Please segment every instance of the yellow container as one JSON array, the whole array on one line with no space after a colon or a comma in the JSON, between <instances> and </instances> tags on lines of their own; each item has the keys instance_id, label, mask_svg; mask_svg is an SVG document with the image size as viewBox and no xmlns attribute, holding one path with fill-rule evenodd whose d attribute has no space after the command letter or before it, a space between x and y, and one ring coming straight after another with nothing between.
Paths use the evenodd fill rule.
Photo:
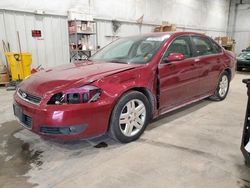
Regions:
<instances>
[{"instance_id":1,"label":"yellow container","mask_svg":"<svg viewBox=\"0 0 250 188\"><path fill-rule=\"evenodd\" d=\"M32 57L30 53L21 53L6 52L5 55L7 58L7 60L9 65L12 78L13 81L19 80L23 80L31 74L31 69Z\"/></svg>"}]
</instances>

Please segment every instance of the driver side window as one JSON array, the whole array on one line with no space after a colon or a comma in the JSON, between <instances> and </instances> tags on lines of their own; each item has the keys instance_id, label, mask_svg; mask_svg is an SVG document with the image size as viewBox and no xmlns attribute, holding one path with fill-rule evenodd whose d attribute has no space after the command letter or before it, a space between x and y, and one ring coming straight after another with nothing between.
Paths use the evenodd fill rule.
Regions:
<instances>
[{"instance_id":1,"label":"driver side window","mask_svg":"<svg viewBox=\"0 0 250 188\"><path fill-rule=\"evenodd\" d=\"M168 57L171 53L179 53L183 54L185 58L189 58L192 57L191 49L189 43L189 37L179 37L173 41L168 48L164 54L162 59L164 59Z\"/></svg>"}]
</instances>

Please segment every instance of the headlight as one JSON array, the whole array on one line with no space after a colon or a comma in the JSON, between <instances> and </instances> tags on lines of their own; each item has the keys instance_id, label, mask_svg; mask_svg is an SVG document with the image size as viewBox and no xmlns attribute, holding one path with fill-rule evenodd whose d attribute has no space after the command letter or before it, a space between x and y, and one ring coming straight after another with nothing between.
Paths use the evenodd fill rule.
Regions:
<instances>
[{"instance_id":1,"label":"headlight","mask_svg":"<svg viewBox=\"0 0 250 188\"><path fill-rule=\"evenodd\" d=\"M69 104L73 104L88 103L95 102L100 98L101 94L101 89L95 86L89 85L85 85L85 86L77 88L70 89L65 92L61 93L58 93L52 96L50 100L49 100L47 104L62 104L66 103Z\"/></svg>"},{"instance_id":2,"label":"headlight","mask_svg":"<svg viewBox=\"0 0 250 188\"><path fill-rule=\"evenodd\" d=\"M49 100L47 104L61 104L65 102L64 98L65 96L66 95L62 93L58 93L54 95L53 95L50 100Z\"/></svg>"}]
</instances>

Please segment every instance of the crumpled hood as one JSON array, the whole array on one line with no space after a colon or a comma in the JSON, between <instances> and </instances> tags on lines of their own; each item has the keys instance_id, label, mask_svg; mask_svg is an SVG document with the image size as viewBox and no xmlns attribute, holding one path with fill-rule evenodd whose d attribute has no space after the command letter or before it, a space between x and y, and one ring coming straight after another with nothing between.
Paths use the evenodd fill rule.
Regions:
<instances>
[{"instance_id":1,"label":"crumpled hood","mask_svg":"<svg viewBox=\"0 0 250 188\"><path fill-rule=\"evenodd\" d=\"M20 88L25 91L37 96L42 96L49 92L56 91L67 87L80 81L81 81L81 84L86 84L102 78L106 76L137 67L139 65L134 65L115 63L103 62L99 62L86 61L79 63L72 63L61 66L46 70L41 71L31 76L20 84Z\"/></svg>"}]
</instances>

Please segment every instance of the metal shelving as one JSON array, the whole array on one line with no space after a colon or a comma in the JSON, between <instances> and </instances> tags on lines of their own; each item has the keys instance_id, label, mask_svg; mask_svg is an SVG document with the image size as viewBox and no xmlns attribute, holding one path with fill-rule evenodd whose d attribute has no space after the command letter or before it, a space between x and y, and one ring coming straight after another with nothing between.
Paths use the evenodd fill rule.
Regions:
<instances>
[{"instance_id":1,"label":"metal shelving","mask_svg":"<svg viewBox=\"0 0 250 188\"><path fill-rule=\"evenodd\" d=\"M70 20L69 22L68 20L69 30L69 35L70 55L70 61L75 60L84 60L89 58L92 54L92 53L96 51L96 46L97 48L96 41L97 43L96 34L96 22L92 21L78 20Z\"/></svg>"}]
</instances>

